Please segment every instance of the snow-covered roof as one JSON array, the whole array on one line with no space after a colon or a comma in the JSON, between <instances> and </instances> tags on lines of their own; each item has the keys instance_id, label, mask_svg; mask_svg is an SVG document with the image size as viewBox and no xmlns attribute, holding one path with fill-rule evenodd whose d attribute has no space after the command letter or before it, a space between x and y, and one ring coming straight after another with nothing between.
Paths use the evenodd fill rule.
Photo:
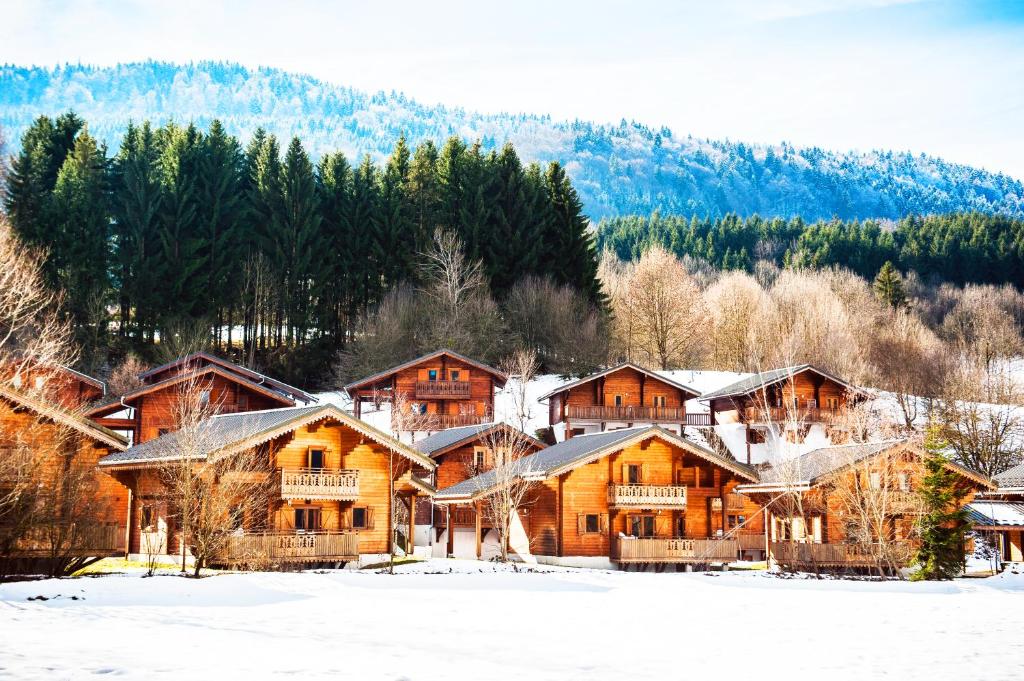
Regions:
<instances>
[{"instance_id":1,"label":"snow-covered roof","mask_svg":"<svg viewBox=\"0 0 1024 681\"><path fill-rule=\"evenodd\" d=\"M970 519L974 527L978 529L999 529L1009 527L1017 528L1024 527L1024 502L1018 502L995 500L974 500L966 506Z\"/></svg>"},{"instance_id":2,"label":"snow-covered roof","mask_svg":"<svg viewBox=\"0 0 1024 681\"><path fill-rule=\"evenodd\" d=\"M790 378L805 371L812 371L839 384L851 391L860 391L860 389L833 375L810 364L803 364L753 374L738 381L700 396L702 401L718 398L745 395L765 387Z\"/></svg>"},{"instance_id":3,"label":"snow-covered roof","mask_svg":"<svg viewBox=\"0 0 1024 681\"><path fill-rule=\"evenodd\" d=\"M1000 489L1009 489L1024 488L1024 462L1007 470L993 476L995 481Z\"/></svg>"}]
</instances>

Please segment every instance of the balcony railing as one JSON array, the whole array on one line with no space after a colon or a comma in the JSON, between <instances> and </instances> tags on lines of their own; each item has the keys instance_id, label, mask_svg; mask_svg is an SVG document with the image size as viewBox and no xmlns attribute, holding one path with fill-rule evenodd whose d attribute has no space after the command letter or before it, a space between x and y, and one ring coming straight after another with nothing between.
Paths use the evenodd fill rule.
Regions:
<instances>
[{"instance_id":1,"label":"balcony railing","mask_svg":"<svg viewBox=\"0 0 1024 681\"><path fill-rule=\"evenodd\" d=\"M345 561L359 559L358 534L353 532L327 532L285 533L249 533L230 537L226 545L218 554L216 562L227 564L267 562L271 564L281 562Z\"/></svg>"},{"instance_id":2,"label":"balcony railing","mask_svg":"<svg viewBox=\"0 0 1024 681\"><path fill-rule=\"evenodd\" d=\"M681 407L625 406L580 405L568 405L568 419L575 420L624 421L629 422L639 421L666 422L681 422L686 418L685 409Z\"/></svg>"},{"instance_id":3,"label":"balcony railing","mask_svg":"<svg viewBox=\"0 0 1024 681\"><path fill-rule=\"evenodd\" d=\"M781 564L797 567L860 567L876 565L883 553L889 558L896 558L899 563L909 563L913 550L909 542L893 542L884 547L876 544L814 543L784 542L770 542L769 549L773 558Z\"/></svg>"},{"instance_id":4,"label":"balcony railing","mask_svg":"<svg viewBox=\"0 0 1024 681\"><path fill-rule=\"evenodd\" d=\"M490 422L492 418L490 414L432 414L410 415L406 414L400 429L407 431L438 431L450 428L482 424ZM398 425L393 419L393 428L398 429Z\"/></svg>"},{"instance_id":5,"label":"balcony railing","mask_svg":"<svg viewBox=\"0 0 1024 681\"><path fill-rule=\"evenodd\" d=\"M470 381L436 380L438 381L417 381L415 388L415 394L417 399L470 399Z\"/></svg>"},{"instance_id":6,"label":"balcony railing","mask_svg":"<svg viewBox=\"0 0 1024 681\"><path fill-rule=\"evenodd\" d=\"M280 491L281 499L355 500L359 495L359 472L355 470L338 470L301 468L299 469L283 469L280 473L281 486Z\"/></svg>"},{"instance_id":7,"label":"balcony railing","mask_svg":"<svg viewBox=\"0 0 1024 681\"><path fill-rule=\"evenodd\" d=\"M694 563L729 562L737 559L739 547L738 541L730 539L642 538L619 537L616 542L615 558L619 563L683 562Z\"/></svg>"},{"instance_id":8,"label":"balcony railing","mask_svg":"<svg viewBox=\"0 0 1024 681\"><path fill-rule=\"evenodd\" d=\"M451 505L450 509L451 525L457 527L474 527L476 522L476 516L475 509L467 506ZM441 506L435 506L435 525L438 527L447 527L448 517L449 510Z\"/></svg>"},{"instance_id":9,"label":"balcony railing","mask_svg":"<svg viewBox=\"0 0 1024 681\"><path fill-rule=\"evenodd\" d=\"M23 537L16 541L14 553L23 556L40 556L44 557L54 554L68 556L99 556L116 555L125 552L125 527L113 524L72 524L59 526L34 528Z\"/></svg>"},{"instance_id":10,"label":"balcony railing","mask_svg":"<svg viewBox=\"0 0 1024 681\"><path fill-rule=\"evenodd\" d=\"M686 487L682 485L626 485L610 484L608 490L608 504L613 507L637 508L686 509Z\"/></svg>"},{"instance_id":11,"label":"balcony railing","mask_svg":"<svg viewBox=\"0 0 1024 681\"><path fill-rule=\"evenodd\" d=\"M837 408L817 407L747 407L744 411L744 418L747 423L784 422L815 423L832 423L838 420L842 413L841 409Z\"/></svg>"}]
</instances>

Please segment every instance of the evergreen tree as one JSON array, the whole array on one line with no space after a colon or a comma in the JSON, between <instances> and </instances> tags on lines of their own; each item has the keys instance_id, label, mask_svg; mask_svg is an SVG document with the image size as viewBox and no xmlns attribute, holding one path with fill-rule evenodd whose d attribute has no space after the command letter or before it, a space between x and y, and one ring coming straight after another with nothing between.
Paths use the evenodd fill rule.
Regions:
<instances>
[{"instance_id":1,"label":"evergreen tree","mask_svg":"<svg viewBox=\"0 0 1024 681\"><path fill-rule=\"evenodd\" d=\"M360 265L352 249L353 237L353 171L344 154L339 152L325 156L318 167L317 178L322 221L321 226L322 240L330 257L326 258L320 272L321 281L319 307L317 315L321 333L326 334L342 345L347 338L347 321L355 284L353 276Z\"/></svg>"},{"instance_id":2,"label":"evergreen tree","mask_svg":"<svg viewBox=\"0 0 1024 681\"><path fill-rule=\"evenodd\" d=\"M438 171L439 155L434 143L428 140L417 147L413 155L410 166L407 192L416 247L415 252L420 253L425 250L435 229L441 224L443 207L441 179Z\"/></svg>"},{"instance_id":3,"label":"evergreen tree","mask_svg":"<svg viewBox=\"0 0 1024 681\"><path fill-rule=\"evenodd\" d=\"M480 239L484 260L492 291L501 300L520 276L538 271L540 251L544 234L541 229L546 226L539 218L540 207L535 202L535 187L528 185L527 179L517 154L511 144L507 144L493 162L494 170L489 203L492 208L490 214L491 221L486 230L486 236Z\"/></svg>"},{"instance_id":4,"label":"evergreen tree","mask_svg":"<svg viewBox=\"0 0 1024 681\"><path fill-rule=\"evenodd\" d=\"M546 175L546 184L552 211L549 235L545 240L547 252L558 258L561 266L551 268L556 282L569 285L584 293L593 304L603 304L604 299L597 276L598 260L594 239L577 192L560 164L553 161L548 167Z\"/></svg>"},{"instance_id":5,"label":"evergreen tree","mask_svg":"<svg viewBox=\"0 0 1024 681\"><path fill-rule=\"evenodd\" d=\"M886 261L878 273L874 281L874 289L879 299L892 308L897 309L906 305L907 301L901 276L891 261Z\"/></svg>"},{"instance_id":6,"label":"evergreen tree","mask_svg":"<svg viewBox=\"0 0 1024 681\"><path fill-rule=\"evenodd\" d=\"M353 296L350 314L354 317L366 310L381 297L381 287L380 264L387 255L379 250L379 243L374 237L373 221L378 209L378 172L370 157L365 155L353 178L350 241L349 247L352 251L356 264L353 279Z\"/></svg>"},{"instance_id":7,"label":"evergreen tree","mask_svg":"<svg viewBox=\"0 0 1024 681\"><path fill-rule=\"evenodd\" d=\"M299 139L294 137L286 153L282 177L282 200L283 208L280 230L271 241L273 257L279 265L284 276L284 297L286 308L289 344L303 344L309 327L310 301L316 297L317 291L312 290L310 285L325 254L321 239L319 206L313 166Z\"/></svg>"},{"instance_id":8,"label":"evergreen tree","mask_svg":"<svg viewBox=\"0 0 1024 681\"><path fill-rule=\"evenodd\" d=\"M965 538L970 526L967 512L964 506L965 492L958 484L957 476L947 467L948 462L942 452L943 445L933 426L927 434L925 442L926 459L925 463L926 473L921 482L919 493L923 501L924 513L918 521L918 531L922 542L915 559L919 569L914 575L915 580L939 580L950 579L962 573L965 566Z\"/></svg>"},{"instance_id":9,"label":"evergreen tree","mask_svg":"<svg viewBox=\"0 0 1024 681\"><path fill-rule=\"evenodd\" d=\"M407 194L410 171L410 154L405 138L401 136L380 177L379 198L373 223L376 248L382 266L381 273L386 289L410 277L413 272L416 241L412 226L411 211Z\"/></svg>"}]
</instances>

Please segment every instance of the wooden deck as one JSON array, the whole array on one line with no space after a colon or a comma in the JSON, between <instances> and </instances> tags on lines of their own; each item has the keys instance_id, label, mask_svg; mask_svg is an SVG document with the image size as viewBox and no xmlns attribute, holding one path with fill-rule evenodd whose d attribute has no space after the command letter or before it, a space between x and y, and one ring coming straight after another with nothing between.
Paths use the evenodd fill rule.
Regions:
<instances>
[{"instance_id":1,"label":"wooden deck","mask_svg":"<svg viewBox=\"0 0 1024 681\"><path fill-rule=\"evenodd\" d=\"M687 413L683 407L624 406L584 405L567 405L567 414L570 421L614 421L632 423L640 422L647 423L682 423L686 425L703 427L710 426L711 413Z\"/></svg>"},{"instance_id":2,"label":"wooden deck","mask_svg":"<svg viewBox=\"0 0 1024 681\"><path fill-rule=\"evenodd\" d=\"M280 495L282 499L345 500L356 500L359 495L359 472L355 470L342 470L295 468L288 468L280 470Z\"/></svg>"},{"instance_id":3,"label":"wooden deck","mask_svg":"<svg viewBox=\"0 0 1024 681\"><path fill-rule=\"evenodd\" d=\"M451 428L489 423L492 419L491 414L424 414L409 418L403 425L406 431L437 431Z\"/></svg>"},{"instance_id":4,"label":"wooden deck","mask_svg":"<svg viewBox=\"0 0 1024 681\"><path fill-rule=\"evenodd\" d=\"M614 560L620 563L695 563L730 562L738 559L739 543L733 539L637 538L620 537L615 540Z\"/></svg>"},{"instance_id":5,"label":"wooden deck","mask_svg":"<svg viewBox=\"0 0 1024 681\"><path fill-rule=\"evenodd\" d=\"M751 424L762 423L779 423L788 421L802 423L833 423L842 419L843 409L837 409L802 407L798 408L772 407L767 408L759 407L747 407L744 411L744 421Z\"/></svg>"},{"instance_id":6,"label":"wooden deck","mask_svg":"<svg viewBox=\"0 0 1024 681\"><path fill-rule=\"evenodd\" d=\"M769 546L771 557L781 564L793 567L804 568L870 567L876 564L875 552L878 548L871 545L832 543L811 543L771 542ZM913 548L907 543L902 543L894 547L905 562L909 562Z\"/></svg>"},{"instance_id":7,"label":"wooden deck","mask_svg":"<svg viewBox=\"0 0 1024 681\"><path fill-rule=\"evenodd\" d=\"M469 399L471 395L471 383L467 381L438 380L432 381L418 381L415 386L415 397L418 399Z\"/></svg>"},{"instance_id":8,"label":"wooden deck","mask_svg":"<svg viewBox=\"0 0 1024 681\"><path fill-rule=\"evenodd\" d=\"M628 485L610 484L608 488L608 503L610 508L677 509L685 509L687 501L686 487L682 485Z\"/></svg>"},{"instance_id":9,"label":"wooden deck","mask_svg":"<svg viewBox=\"0 0 1024 681\"><path fill-rule=\"evenodd\" d=\"M264 560L270 563L287 562L327 562L357 560L359 555L359 547L358 534L353 532L328 532L284 533L250 533L230 538L226 547L217 557L217 562L229 564L243 562Z\"/></svg>"}]
</instances>

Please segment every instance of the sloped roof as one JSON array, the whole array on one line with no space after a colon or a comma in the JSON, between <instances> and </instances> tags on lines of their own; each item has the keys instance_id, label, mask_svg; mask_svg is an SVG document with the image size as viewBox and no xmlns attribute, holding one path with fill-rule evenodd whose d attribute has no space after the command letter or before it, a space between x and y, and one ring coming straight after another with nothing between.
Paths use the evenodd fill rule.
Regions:
<instances>
[{"instance_id":1,"label":"sloped roof","mask_svg":"<svg viewBox=\"0 0 1024 681\"><path fill-rule=\"evenodd\" d=\"M94 440L118 450L125 450L128 445L127 440L122 436L98 424L83 416L71 412L60 406L52 404L4 386L0 386L0 397L21 407L29 409L39 415L73 429Z\"/></svg>"},{"instance_id":2,"label":"sloped roof","mask_svg":"<svg viewBox=\"0 0 1024 681\"><path fill-rule=\"evenodd\" d=\"M295 400L288 396L270 387L256 383L239 374L216 365L211 365L195 371L178 374L158 382L141 386L121 396L113 398L101 404L90 407L87 413L91 416L102 416L113 410L118 410L122 408L122 402L132 400L140 396L161 390L187 380L201 376L214 374L275 400L286 406L295 406Z\"/></svg>"},{"instance_id":3,"label":"sloped roof","mask_svg":"<svg viewBox=\"0 0 1024 681\"><path fill-rule=\"evenodd\" d=\"M1024 462L1007 470L992 476L1000 489L1005 488L1024 488Z\"/></svg>"},{"instance_id":4,"label":"sloped roof","mask_svg":"<svg viewBox=\"0 0 1024 681\"><path fill-rule=\"evenodd\" d=\"M684 384L679 383L656 372L629 362L625 362L558 387L541 396L537 401L544 401L552 396L585 384L623 369L631 369L646 375L653 379L681 390L695 398L701 394L695 389Z\"/></svg>"},{"instance_id":5,"label":"sloped roof","mask_svg":"<svg viewBox=\"0 0 1024 681\"><path fill-rule=\"evenodd\" d=\"M436 465L432 460L364 422L357 420L336 406L329 404L304 406L243 413L216 415L202 422L196 437L202 444L203 451L196 458L205 459L212 455L227 455L262 444L301 427L330 418L337 420L376 442L416 463L433 470ZM103 457L98 464L102 466L127 466L152 465L181 458L176 454L180 431L175 431L120 452Z\"/></svg>"},{"instance_id":6,"label":"sloped roof","mask_svg":"<svg viewBox=\"0 0 1024 681\"><path fill-rule=\"evenodd\" d=\"M61 365L61 369L69 373L82 382L92 385L100 389L105 395L107 386L105 382L67 366Z\"/></svg>"},{"instance_id":7,"label":"sloped roof","mask_svg":"<svg viewBox=\"0 0 1024 681\"><path fill-rule=\"evenodd\" d=\"M754 469L722 456L711 450L679 436L658 426L646 426L575 436L521 459L517 465L521 478L541 480L555 476L649 438L654 437L683 448L750 481L758 481L758 474ZM439 491L436 500L474 498L494 488L497 474L492 470Z\"/></svg>"},{"instance_id":8,"label":"sloped roof","mask_svg":"<svg viewBox=\"0 0 1024 681\"><path fill-rule=\"evenodd\" d=\"M313 396L300 389L256 371L242 366L225 359L204 351L198 351L175 359L162 365L153 368L141 373L138 377L143 380L158 373L199 359L204 360L245 377L259 384L267 384L284 393L303 402L309 403L317 401Z\"/></svg>"},{"instance_id":9,"label":"sloped roof","mask_svg":"<svg viewBox=\"0 0 1024 681\"><path fill-rule=\"evenodd\" d=\"M787 461L773 465L761 471L760 483L741 486L754 492L758 488L801 488L812 487L825 478L859 462L900 446L908 444L908 440L904 438L881 441L832 446L816 449ZM946 466L958 473L987 487L992 487L993 483L981 473L959 465L952 461L947 461ZM924 452L917 446L909 446L907 450L920 456Z\"/></svg>"},{"instance_id":10,"label":"sloped roof","mask_svg":"<svg viewBox=\"0 0 1024 681\"><path fill-rule=\"evenodd\" d=\"M787 379L808 370L812 371L841 385L851 391L863 392L863 390L827 372L809 364L804 364L795 366L760 372L713 391L700 395L700 401L706 401L711 399L744 395Z\"/></svg>"},{"instance_id":11,"label":"sloped roof","mask_svg":"<svg viewBox=\"0 0 1024 681\"><path fill-rule=\"evenodd\" d=\"M493 422L482 424L458 427L439 431L414 443L413 448L428 456L435 457L463 445L486 436L496 429L503 428L509 429L526 439L539 448L546 447L545 443L522 432L503 422Z\"/></svg>"},{"instance_id":12,"label":"sloped roof","mask_svg":"<svg viewBox=\"0 0 1024 681\"><path fill-rule=\"evenodd\" d=\"M497 379L501 387L507 382L508 378L504 373L494 368L448 349L440 349L371 375L362 379L352 382L344 387L346 392L359 388L365 385L374 383L397 372L407 368L443 355L449 356L491 374Z\"/></svg>"},{"instance_id":13,"label":"sloped roof","mask_svg":"<svg viewBox=\"0 0 1024 681\"><path fill-rule=\"evenodd\" d=\"M1009 527L1015 528L1024 526L1024 502L1017 502L994 500L975 500L966 505L970 521L976 529L997 529Z\"/></svg>"}]
</instances>

